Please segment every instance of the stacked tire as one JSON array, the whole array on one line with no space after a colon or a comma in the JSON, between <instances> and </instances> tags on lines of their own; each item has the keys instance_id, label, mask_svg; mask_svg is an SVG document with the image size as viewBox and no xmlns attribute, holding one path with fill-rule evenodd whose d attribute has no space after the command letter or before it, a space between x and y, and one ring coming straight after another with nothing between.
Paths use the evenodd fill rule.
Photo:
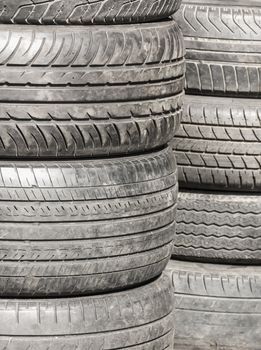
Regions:
<instances>
[{"instance_id":1,"label":"stacked tire","mask_svg":"<svg viewBox=\"0 0 261 350\"><path fill-rule=\"evenodd\" d=\"M228 1L185 0L176 18L184 34L187 52L186 91L184 111L181 127L174 140L173 145L179 168L179 182L180 188L177 217L177 229L172 261L168 266L168 271L171 276L176 290L177 306L177 324L175 349L210 349L235 350L241 349L256 350L260 348L261 340L261 269L261 141L261 86L260 82L261 62L261 2L252 0Z\"/></svg>"},{"instance_id":2,"label":"stacked tire","mask_svg":"<svg viewBox=\"0 0 261 350\"><path fill-rule=\"evenodd\" d=\"M180 123L185 73L183 38L179 26L169 17L180 7L180 0L156 1L72 0L21 1L12 0L0 3L0 223L0 350L114 349L161 350L173 347L173 298L172 287L168 277L161 274L171 255L177 203L177 166L172 150L168 145Z\"/></svg>"}]
</instances>

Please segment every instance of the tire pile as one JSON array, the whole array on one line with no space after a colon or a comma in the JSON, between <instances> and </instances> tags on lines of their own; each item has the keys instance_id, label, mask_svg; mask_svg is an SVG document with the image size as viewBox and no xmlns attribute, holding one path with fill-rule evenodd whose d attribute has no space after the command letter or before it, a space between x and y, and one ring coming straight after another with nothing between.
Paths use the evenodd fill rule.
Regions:
<instances>
[{"instance_id":1,"label":"tire pile","mask_svg":"<svg viewBox=\"0 0 261 350\"><path fill-rule=\"evenodd\" d=\"M261 8L260 1L250 0L227 1L219 0L185 0L176 18L183 31L187 51L186 92L184 114L181 127L173 143L179 169L179 179L180 189L177 219L177 229L172 261L168 266L168 271L172 278L176 293L177 316L175 349L208 350L212 349L233 350L259 350L261 345L261 150Z\"/></svg>"},{"instance_id":2,"label":"tire pile","mask_svg":"<svg viewBox=\"0 0 261 350\"><path fill-rule=\"evenodd\" d=\"M161 274L171 256L177 201L177 166L172 150L168 145L180 123L185 75L184 46L181 31L170 17L180 7L180 0L131 1L121 0L36 0L9 0L0 2L0 245L0 350L88 350L114 349L161 350L173 347L173 292L168 277Z\"/></svg>"}]
</instances>

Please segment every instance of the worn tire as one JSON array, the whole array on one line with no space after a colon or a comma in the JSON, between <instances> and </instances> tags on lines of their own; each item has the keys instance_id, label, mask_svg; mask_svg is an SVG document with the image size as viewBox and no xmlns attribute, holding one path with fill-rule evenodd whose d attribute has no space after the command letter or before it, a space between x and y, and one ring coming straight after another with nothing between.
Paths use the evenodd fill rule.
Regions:
<instances>
[{"instance_id":1,"label":"worn tire","mask_svg":"<svg viewBox=\"0 0 261 350\"><path fill-rule=\"evenodd\" d=\"M182 35L174 21L131 26L127 25L79 27L49 26L16 26L0 25L0 119L1 123L0 138L0 158L24 158L29 159L64 157L76 158L90 156L129 154L156 149L170 141L179 125L181 116L181 104L185 67Z\"/></svg>"},{"instance_id":2,"label":"worn tire","mask_svg":"<svg viewBox=\"0 0 261 350\"><path fill-rule=\"evenodd\" d=\"M173 252L174 256L181 259L195 260L204 262L259 264L261 261L261 207L259 195L225 193L219 192L190 192L180 191L178 201L177 222L177 226Z\"/></svg>"},{"instance_id":3,"label":"worn tire","mask_svg":"<svg viewBox=\"0 0 261 350\"><path fill-rule=\"evenodd\" d=\"M141 287L117 293L86 297L49 299L1 299L0 306L0 349L13 350L39 349L46 350L76 349L80 350L89 349L105 349L112 350L121 349L150 350L162 350L168 348L172 349L174 336L173 311L173 293L170 282L167 276L163 276L155 281Z\"/></svg>"},{"instance_id":4,"label":"worn tire","mask_svg":"<svg viewBox=\"0 0 261 350\"><path fill-rule=\"evenodd\" d=\"M131 23L144 22L166 18L176 12L180 5L181 0L173 0L169 1L163 0L156 0L152 2L149 0L138 0L134 1L128 0L100 0L96 1L84 0L75 0L71 1L63 0L18 0L3 1L0 5L0 23L25 24L80 24L89 24L93 23L102 24Z\"/></svg>"},{"instance_id":5,"label":"worn tire","mask_svg":"<svg viewBox=\"0 0 261 350\"><path fill-rule=\"evenodd\" d=\"M260 98L261 94L261 86L260 82L261 68L261 8L260 1L250 0L241 1L199 0L186 0L177 14L176 19L181 27L185 37L185 43L187 50L187 55L186 88L189 93L233 96L256 97Z\"/></svg>"},{"instance_id":6,"label":"worn tire","mask_svg":"<svg viewBox=\"0 0 261 350\"><path fill-rule=\"evenodd\" d=\"M49 296L84 295L130 287L147 281L159 275L166 265L171 253L175 220L177 192L176 165L170 148L153 153L137 156L96 160L48 162L22 162L10 163L0 162L1 187L0 196L0 296Z\"/></svg>"},{"instance_id":7,"label":"worn tire","mask_svg":"<svg viewBox=\"0 0 261 350\"><path fill-rule=\"evenodd\" d=\"M172 279L175 290L176 303L175 340L175 350L208 350L212 349L233 350L259 350L261 342L261 266L249 267L238 267L226 265L203 264L177 261L171 260L167 268L167 272Z\"/></svg>"},{"instance_id":8,"label":"worn tire","mask_svg":"<svg viewBox=\"0 0 261 350\"><path fill-rule=\"evenodd\" d=\"M204 97L187 95L185 99L184 111L182 119L182 124L175 137L173 146L176 154L179 167L179 183L182 188L197 189L261 192L261 149L260 145L261 139L261 104L260 100L250 99L236 99L216 97Z\"/></svg>"}]
</instances>

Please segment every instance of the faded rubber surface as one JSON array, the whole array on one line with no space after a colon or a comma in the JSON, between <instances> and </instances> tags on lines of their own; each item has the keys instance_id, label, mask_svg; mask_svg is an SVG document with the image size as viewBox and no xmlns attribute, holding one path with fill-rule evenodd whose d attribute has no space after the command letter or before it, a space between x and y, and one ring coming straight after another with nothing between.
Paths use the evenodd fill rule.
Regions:
<instances>
[{"instance_id":1,"label":"faded rubber surface","mask_svg":"<svg viewBox=\"0 0 261 350\"><path fill-rule=\"evenodd\" d=\"M260 192L261 188L261 102L257 99L239 99L216 97L207 97L186 95L182 124L174 139L173 144L179 167L179 183L182 188L216 190Z\"/></svg>"},{"instance_id":2,"label":"faded rubber surface","mask_svg":"<svg viewBox=\"0 0 261 350\"><path fill-rule=\"evenodd\" d=\"M201 94L252 97L260 98L261 94L261 87L260 80L261 72L260 68L261 62L261 6L259 1L211 1L205 0L201 1L187 0L183 2L180 10L177 14L176 19L181 27L185 37L185 43L187 50L187 56L186 88L189 93Z\"/></svg>"},{"instance_id":3,"label":"faded rubber surface","mask_svg":"<svg viewBox=\"0 0 261 350\"><path fill-rule=\"evenodd\" d=\"M17 297L26 296L32 297L49 296L85 295L130 287L152 279L161 273L168 261L171 253L176 209L177 192L176 163L170 148L164 150L138 156L78 161L45 161L37 162L19 161L11 163L0 162L0 284L0 295Z\"/></svg>"},{"instance_id":4,"label":"faded rubber surface","mask_svg":"<svg viewBox=\"0 0 261 350\"><path fill-rule=\"evenodd\" d=\"M144 286L121 292L85 297L50 299L0 299L0 349L15 350L37 349L46 350L77 349L82 350L87 349L105 349L112 350L121 349L150 350L157 349L162 350L173 347L174 330L173 323L173 294L169 280L166 275Z\"/></svg>"},{"instance_id":5,"label":"faded rubber surface","mask_svg":"<svg viewBox=\"0 0 261 350\"><path fill-rule=\"evenodd\" d=\"M216 349L229 350L259 350L261 341L261 267L248 267L244 266L240 267L225 265L201 264L171 260L167 267L167 271L172 280L175 289L176 301L176 317L175 350L212 350Z\"/></svg>"},{"instance_id":6,"label":"faded rubber surface","mask_svg":"<svg viewBox=\"0 0 261 350\"><path fill-rule=\"evenodd\" d=\"M0 23L25 24L60 24L64 25L69 24L90 24L94 23L101 24L129 23L146 22L166 18L173 14L180 6L181 0L174 0L170 1L162 0L96 0L73 0L69 1L65 0L7 0L0 3Z\"/></svg>"},{"instance_id":7,"label":"faded rubber surface","mask_svg":"<svg viewBox=\"0 0 261 350\"><path fill-rule=\"evenodd\" d=\"M181 32L174 21L168 20L164 22L134 25L94 26L38 26L0 25L0 120L1 124L0 137L0 158L23 158L30 159L94 157L123 154L132 154L151 150L161 147L171 140L180 122L181 114L181 99L184 83L185 64L184 59L184 46Z\"/></svg>"}]
</instances>

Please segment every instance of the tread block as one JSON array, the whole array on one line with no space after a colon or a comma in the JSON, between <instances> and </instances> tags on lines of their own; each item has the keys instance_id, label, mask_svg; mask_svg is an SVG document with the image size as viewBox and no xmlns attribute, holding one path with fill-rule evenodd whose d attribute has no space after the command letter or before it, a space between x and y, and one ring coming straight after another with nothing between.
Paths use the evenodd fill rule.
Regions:
<instances>
[{"instance_id":1,"label":"tread block","mask_svg":"<svg viewBox=\"0 0 261 350\"><path fill-rule=\"evenodd\" d=\"M84 295L106 292L137 285L156 277L161 274L170 257L171 253L176 214L177 192L177 169L173 152L168 148L157 152L134 156L74 161L47 161L35 162L23 161L8 163L0 161L0 239L1 243L0 254L0 295L20 297L33 297Z\"/></svg>"},{"instance_id":2,"label":"tread block","mask_svg":"<svg viewBox=\"0 0 261 350\"><path fill-rule=\"evenodd\" d=\"M234 268L236 266L193 263L171 260L167 268L167 272L171 279L175 288L176 304L176 319L175 346L181 350L192 350L196 348L204 350L210 349L213 346L224 349L248 349L257 350L260 345L261 339L260 331L261 323L261 304L260 300L261 278L261 270L259 266L245 266Z\"/></svg>"},{"instance_id":3,"label":"tread block","mask_svg":"<svg viewBox=\"0 0 261 350\"><path fill-rule=\"evenodd\" d=\"M170 2L163 0L156 0L152 1L144 0L138 0L134 1L128 0L119 0L115 2L114 0L99 0L95 1L87 0L74 0L69 2L65 0L42 0L38 1L30 0L21 0L18 4L16 0L9 0L0 4L0 23L25 24L64 24L78 24L78 25L95 23L100 24L131 23L146 22L166 18L176 12L180 5L181 0L174 0Z\"/></svg>"},{"instance_id":4,"label":"tread block","mask_svg":"<svg viewBox=\"0 0 261 350\"><path fill-rule=\"evenodd\" d=\"M184 111L181 123L181 128L177 132L173 142L173 148L177 157L177 161L179 166L179 178L180 186L184 188L235 191L248 191L255 192L261 190L261 150L260 146L261 126L261 107L259 100L223 98L219 97L204 97L204 103L201 96L185 95Z\"/></svg>"},{"instance_id":5,"label":"tread block","mask_svg":"<svg viewBox=\"0 0 261 350\"><path fill-rule=\"evenodd\" d=\"M177 225L173 251L173 255L182 258L204 262L258 264L261 260L261 207L260 200L258 195L211 192L193 192L181 191L179 195L177 215Z\"/></svg>"}]
</instances>

